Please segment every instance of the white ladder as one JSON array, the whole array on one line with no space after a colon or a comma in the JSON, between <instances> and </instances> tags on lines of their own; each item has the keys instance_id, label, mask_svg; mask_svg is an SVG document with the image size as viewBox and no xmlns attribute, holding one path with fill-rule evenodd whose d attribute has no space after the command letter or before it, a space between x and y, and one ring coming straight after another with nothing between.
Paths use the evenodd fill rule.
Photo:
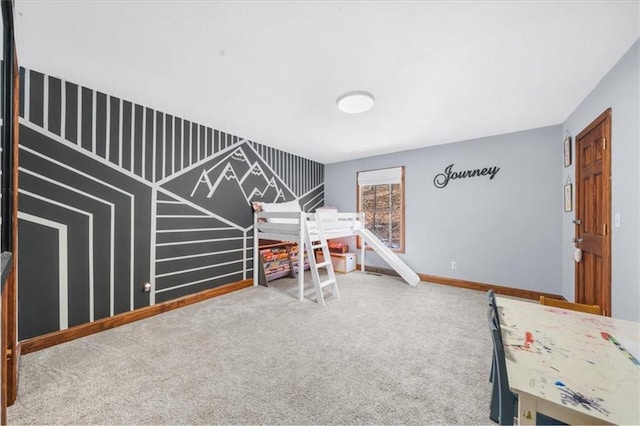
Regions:
<instances>
[{"instance_id":1,"label":"white ladder","mask_svg":"<svg viewBox=\"0 0 640 426\"><path fill-rule=\"evenodd\" d=\"M325 307L325 300L323 290L326 287L331 286L332 295L336 298L340 298L337 282L326 238L324 233L321 214L315 213L317 237L317 241L312 241L311 232L308 226L305 226L305 245L307 250L309 263L317 302ZM316 260L314 251L320 247L323 255L323 261L319 263ZM321 277L318 269L325 268L327 272L326 276Z\"/></svg>"}]
</instances>

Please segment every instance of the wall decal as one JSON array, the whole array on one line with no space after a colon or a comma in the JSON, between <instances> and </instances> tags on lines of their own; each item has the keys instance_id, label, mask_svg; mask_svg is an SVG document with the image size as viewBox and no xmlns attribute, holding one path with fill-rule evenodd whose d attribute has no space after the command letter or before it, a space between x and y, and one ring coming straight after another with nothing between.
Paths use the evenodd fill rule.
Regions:
<instances>
[{"instance_id":1,"label":"wall decal","mask_svg":"<svg viewBox=\"0 0 640 426\"><path fill-rule=\"evenodd\" d=\"M248 143L242 142L226 153L201 163L179 175L160 182L161 186L175 194L200 206L210 212L232 221L236 224L245 229L253 225L253 217L250 205L251 201L280 202L293 200L297 198L288 187L257 154ZM225 203L220 203L219 199L224 199Z\"/></svg>"},{"instance_id":2,"label":"wall decal","mask_svg":"<svg viewBox=\"0 0 640 426\"><path fill-rule=\"evenodd\" d=\"M443 173L440 173L435 176L433 182L436 188L445 188L451 180L474 177L488 176L491 181L501 168L496 166L463 171L453 171L454 164L451 164L446 167Z\"/></svg>"}]
</instances>

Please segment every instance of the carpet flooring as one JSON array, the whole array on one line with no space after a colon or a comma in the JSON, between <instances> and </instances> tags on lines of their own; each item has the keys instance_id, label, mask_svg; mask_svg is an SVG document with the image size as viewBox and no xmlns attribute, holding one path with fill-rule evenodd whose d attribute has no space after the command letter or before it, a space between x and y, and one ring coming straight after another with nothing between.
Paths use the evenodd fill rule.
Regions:
<instances>
[{"instance_id":1,"label":"carpet flooring","mask_svg":"<svg viewBox=\"0 0 640 426\"><path fill-rule=\"evenodd\" d=\"M415 289L396 278L355 272L338 276L341 299L327 297L327 307L316 305L308 278L307 297L302 303L295 299L296 283L294 279L279 279L269 287L252 287L21 357L18 401L8 409L8 424L490 424L489 415L491 342L487 326L485 293L421 282Z\"/></svg>"}]
</instances>

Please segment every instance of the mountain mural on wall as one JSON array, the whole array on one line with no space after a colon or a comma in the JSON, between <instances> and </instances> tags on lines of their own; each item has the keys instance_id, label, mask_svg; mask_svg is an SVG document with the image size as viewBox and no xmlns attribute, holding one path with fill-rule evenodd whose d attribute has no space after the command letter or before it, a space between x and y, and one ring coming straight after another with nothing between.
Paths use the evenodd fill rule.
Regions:
<instances>
[{"instance_id":1,"label":"mountain mural on wall","mask_svg":"<svg viewBox=\"0 0 640 426\"><path fill-rule=\"evenodd\" d=\"M229 151L201 163L183 173L170 178L161 184L163 188L185 199L194 203L212 213L233 222L246 229L252 225L253 217L250 205L252 201L281 202L297 199L288 187L270 168L252 148L250 144L243 142L234 147Z\"/></svg>"},{"instance_id":2,"label":"mountain mural on wall","mask_svg":"<svg viewBox=\"0 0 640 426\"><path fill-rule=\"evenodd\" d=\"M88 323L252 277L254 267L251 201L279 202L297 200L305 211L313 211L324 204L324 166L320 163L141 105L36 71L20 68L20 172L19 233L18 314L19 341ZM152 285L150 291L145 293L146 282Z\"/></svg>"}]
</instances>

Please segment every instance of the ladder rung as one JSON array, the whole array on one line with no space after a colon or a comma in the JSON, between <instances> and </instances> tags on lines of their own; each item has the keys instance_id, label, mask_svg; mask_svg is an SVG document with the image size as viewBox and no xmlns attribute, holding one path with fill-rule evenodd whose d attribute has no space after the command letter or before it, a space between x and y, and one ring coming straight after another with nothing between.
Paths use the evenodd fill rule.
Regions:
<instances>
[{"instance_id":1,"label":"ladder rung","mask_svg":"<svg viewBox=\"0 0 640 426\"><path fill-rule=\"evenodd\" d=\"M312 245L312 249L315 249L325 247L328 245L322 243L317 245Z\"/></svg>"},{"instance_id":2,"label":"ladder rung","mask_svg":"<svg viewBox=\"0 0 640 426\"><path fill-rule=\"evenodd\" d=\"M331 262L329 261L325 261L327 262L316 263L316 267L318 268L322 268L327 266L331 264Z\"/></svg>"},{"instance_id":3,"label":"ladder rung","mask_svg":"<svg viewBox=\"0 0 640 426\"><path fill-rule=\"evenodd\" d=\"M335 280L331 279L320 283L320 288L323 288L329 285L335 284Z\"/></svg>"}]
</instances>

